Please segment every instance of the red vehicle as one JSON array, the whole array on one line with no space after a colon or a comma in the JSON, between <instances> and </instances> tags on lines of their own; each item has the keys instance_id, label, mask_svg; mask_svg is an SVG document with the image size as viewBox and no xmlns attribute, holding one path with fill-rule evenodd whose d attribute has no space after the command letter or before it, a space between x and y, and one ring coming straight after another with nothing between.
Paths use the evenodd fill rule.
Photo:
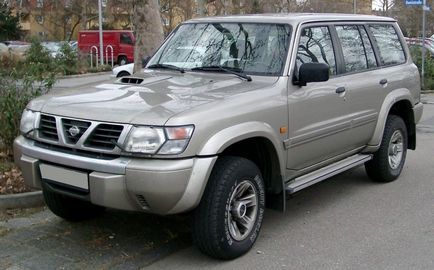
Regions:
<instances>
[{"instance_id":1,"label":"red vehicle","mask_svg":"<svg viewBox=\"0 0 434 270\"><path fill-rule=\"evenodd\" d=\"M105 61L112 61L112 55L110 47L108 49L107 46L112 46L113 50L113 61L119 65L123 65L128 63L133 62L134 56L134 50L135 38L132 31L124 30L103 30L103 54ZM95 30L87 30L85 31L80 31L78 37L78 46L79 50L83 53L95 53L95 48L91 49L94 45L98 50L98 54L100 55L99 31ZM108 59L106 59L106 51L107 55Z\"/></svg>"}]
</instances>

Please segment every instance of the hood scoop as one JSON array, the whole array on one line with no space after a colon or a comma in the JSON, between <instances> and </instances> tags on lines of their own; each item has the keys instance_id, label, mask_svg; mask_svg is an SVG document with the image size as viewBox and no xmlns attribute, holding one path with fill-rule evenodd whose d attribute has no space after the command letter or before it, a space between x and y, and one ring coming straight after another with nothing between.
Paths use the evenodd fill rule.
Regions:
<instances>
[{"instance_id":1,"label":"hood scoop","mask_svg":"<svg viewBox=\"0 0 434 270\"><path fill-rule=\"evenodd\" d=\"M120 79L120 83L125 84L131 84L135 85L140 84L145 80L143 78L127 77L123 77Z\"/></svg>"}]
</instances>

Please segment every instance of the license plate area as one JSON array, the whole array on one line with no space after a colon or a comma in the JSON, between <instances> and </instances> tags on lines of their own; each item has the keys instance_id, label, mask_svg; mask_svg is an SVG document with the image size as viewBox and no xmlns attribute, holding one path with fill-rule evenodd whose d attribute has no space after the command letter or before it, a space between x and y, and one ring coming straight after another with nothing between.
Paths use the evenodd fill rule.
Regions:
<instances>
[{"instance_id":1,"label":"license plate area","mask_svg":"<svg viewBox=\"0 0 434 270\"><path fill-rule=\"evenodd\" d=\"M40 166L41 177L44 179L49 180L53 182L72 187L77 188L83 191L88 191L89 189L88 174L84 172L67 168L42 163Z\"/></svg>"}]
</instances>

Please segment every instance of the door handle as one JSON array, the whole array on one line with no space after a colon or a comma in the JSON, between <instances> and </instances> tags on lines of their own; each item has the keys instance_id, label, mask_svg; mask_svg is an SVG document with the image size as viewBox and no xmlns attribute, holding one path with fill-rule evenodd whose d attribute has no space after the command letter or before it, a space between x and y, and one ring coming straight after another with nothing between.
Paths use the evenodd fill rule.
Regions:
<instances>
[{"instance_id":1,"label":"door handle","mask_svg":"<svg viewBox=\"0 0 434 270\"><path fill-rule=\"evenodd\" d=\"M384 79L380 80L379 84L380 82L380 85L384 85L388 83L388 80L387 79Z\"/></svg>"},{"instance_id":2,"label":"door handle","mask_svg":"<svg viewBox=\"0 0 434 270\"><path fill-rule=\"evenodd\" d=\"M336 93L339 94L340 94L346 91L346 88L344 87L340 87L336 88Z\"/></svg>"}]
</instances>

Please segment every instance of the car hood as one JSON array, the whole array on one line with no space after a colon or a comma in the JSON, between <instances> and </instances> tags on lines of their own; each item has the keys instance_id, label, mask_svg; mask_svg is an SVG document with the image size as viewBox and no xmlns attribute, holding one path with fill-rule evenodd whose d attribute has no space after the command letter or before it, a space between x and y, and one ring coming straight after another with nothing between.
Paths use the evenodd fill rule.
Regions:
<instances>
[{"instance_id":1,"label":"car hood","mask_svg":"<svg viewBox=\"0 0 434 270\"><path fill-rule=\"evenodd\" d=\"M50 94L45 95L34 100L29 104L28 108L33 110L56 115L74 118L85 119L107 122L127 123L141 125L163 125L172 117L184 111L214 102L221 102L228 98L232 98L245 92L254 90L268 86L276 82L277 77L254 77L252 82L248 82L233 75L229 74L204 73L190 72L184 74L158 71L149 71L133 77L124 77L118 80L74 90L52 90ZM127 82L134 77L139 83Z\"/></svg>"}]
</instances>

